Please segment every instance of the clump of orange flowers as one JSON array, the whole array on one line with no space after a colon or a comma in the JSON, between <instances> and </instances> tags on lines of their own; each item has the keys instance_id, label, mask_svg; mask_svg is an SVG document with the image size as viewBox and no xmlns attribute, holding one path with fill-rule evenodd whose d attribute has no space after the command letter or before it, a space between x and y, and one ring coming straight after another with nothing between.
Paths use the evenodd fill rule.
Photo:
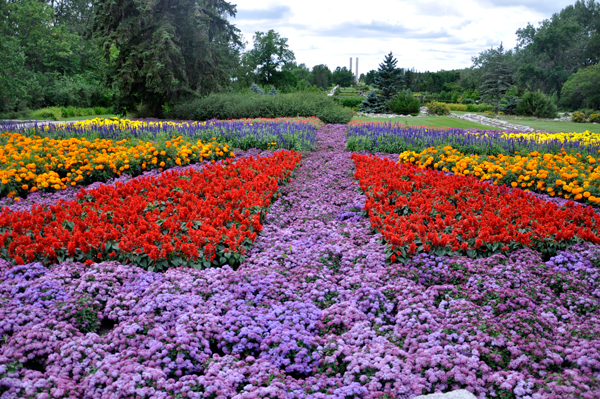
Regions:
<instances>
[{"instance_id":1,"label":"clump of orange flowers","mask_svg":"<svg viewBox=\"0 0 600 399\"><path fill-rule=\"evenodd\" d=\"M588 155L584 156L579 153L569 154L563 149L557 154L542 154L536 151L530 153L526 155L489 155L485 156L464 154L450 146L425 148L422 152L406 151L399 155L399 163L413 163L422 168L429 168L452 172L457 175L465 176L470 175L475 177L482 181L490 181L495 185L501 184L520 188L526 191L532 191L588 203L600 204L600 167L598 163L600 159Z\"/></svg>"},{"instance_id":2,"label":"clump of orange flowers","mask_svg":"<svg viewBox=\"0 0 600 399\"><path fill-rule=\"evenodd\" d=\"M235 156L227 144L217 142L215 137L212 141L189 141L180 136L167 141L155 142L133 139L112 140L104 139L69 138L65 139L36 136L29 137L18 133L2 133L0 139L5 144L0 146L0 197L15 197L38 191L55 191L78 185L101 181L127 173L135 176L146 170L166 168L208 160L215 161Z\"/></svg>"}]
</instances>

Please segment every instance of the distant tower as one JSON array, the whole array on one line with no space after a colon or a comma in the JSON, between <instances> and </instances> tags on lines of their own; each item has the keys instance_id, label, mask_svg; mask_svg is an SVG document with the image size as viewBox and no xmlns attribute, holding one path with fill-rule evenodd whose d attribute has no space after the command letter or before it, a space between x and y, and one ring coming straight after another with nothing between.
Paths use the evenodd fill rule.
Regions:
<instances>
[{"instance_id":1,"label":"distant tower","mask_svg":"<svg viewBox=\"0 0 600 399\"><path fill-rule=\"evenodd\" d=\"M352 57L350 57L350 66L349 69L351 73L352 71L352 63L353 65L352 61Z\"/></svg>"},{"instance_id":2,"label":"distant tower","mask_svg":"<svg viewBox=\"0 0 600 399\"><path fill-rule=\"evenodd\" d=\"M356 66L355 71L356 79L358 82L359 77L358 66L359 60L357 56L356 59Z\"/></svg>"}]
</instances>

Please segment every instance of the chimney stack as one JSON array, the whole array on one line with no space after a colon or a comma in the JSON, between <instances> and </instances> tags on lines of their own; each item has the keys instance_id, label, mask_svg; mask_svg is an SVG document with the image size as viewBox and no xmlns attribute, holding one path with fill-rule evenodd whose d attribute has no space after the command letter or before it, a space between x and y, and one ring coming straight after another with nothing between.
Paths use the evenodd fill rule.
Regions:
<instances>
[{"instance_id":1,"label":"chimney stack","mask_svg":"<svg viewBox=\"0 0 600 399\"><path fill-rule=\"evenodd\" d=\"M352 71L352 63L353 65L352 61L352 57L350 57L350 68L349 69L351 73Z\"/></svg>"},{"instance_id":2,"label":"chimney stack","mask_svg":"<svg viewBox=\"0 0 600 399\"><path fill-rule=\"evenodd\" d=\"M355 71L357 82L359 78L358 67L359 60L357 56L356 59L356 66Z\"/></svg>"}]
</instances>

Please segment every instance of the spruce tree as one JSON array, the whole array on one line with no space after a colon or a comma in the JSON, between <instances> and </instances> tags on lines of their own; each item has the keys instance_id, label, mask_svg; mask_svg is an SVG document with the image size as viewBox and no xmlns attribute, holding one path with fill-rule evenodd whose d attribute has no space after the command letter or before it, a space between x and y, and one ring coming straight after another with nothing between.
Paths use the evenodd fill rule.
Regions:
<instances>
[{"instance_id":1,"label":"spruce tree","mask_svg":"<svg viewBox=\"0 0 600 399\"><path fill-rule=\"evenodd\" d=\"M391 51L384 59L384 62L380 64L374 82L374 86L379 89L383 104L385 104L404 88L404 77L401 69L397 68L397 61L393 56Z\"/></svg>"},{"instance_id":2,"label":"spruce tree","mask_svg":"<svg viewBox=\"0 0 600 399\"><path fill-rule=\"evenodd\" d=\"M382 99L382 97L378 95L378 92L373 90L368 93L366 99L360 104L359 109L360 112L369 113L384 113L387 109L385 103Z\"/></svg>"},{"instance_id":3,"label":"spruce tree","mask_svg":"<svg viewBox=\"0 0 600 399\"><path fill-rule=\"evenodd\" d=\"M265 93L263 89L255 83L252 83L251 87L250 85L250 90L255 93L261 95L265 95Z\"/></svg>"},{"instance_id":4,"label":"spruce tree","mask_svg":"<svg viewBox=\"0 0 600 399\"><path fill-rule=\"evenodd\" d=\"M497 114L499 103L511 86L513 82L513 73L505 58L506 55L502 43L499 48L490 50L487 61L481 68L484 68L483 81L481 87L482 97L485 101L494 105L494 110Z\"/></svg>"}]
</instances>

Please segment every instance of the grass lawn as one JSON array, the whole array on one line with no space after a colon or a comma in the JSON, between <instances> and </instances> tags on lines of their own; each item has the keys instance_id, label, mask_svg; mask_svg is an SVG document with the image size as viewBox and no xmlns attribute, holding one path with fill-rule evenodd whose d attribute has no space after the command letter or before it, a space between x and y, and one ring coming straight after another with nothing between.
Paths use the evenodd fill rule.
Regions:
<instances>
[{"instance_id":1,"label":"grass lawn","mask_svg":"<svg viewBox=\"0 0 600 399\"><path fill-rule=\"evenodd\" d=\"M580 123L556 121L551 121L533 118L515 119L512 117L505 117L504 120L515 123L532 127L538 130L553 132L575 132L580 133L586 131L586 130L595 133L600 133L600 124L586 123Z\"/></svg>"},{"instance_id":2,"label":"grass lawn","mask_svg":"<svg viewBox=\"0 0 600 399\"><path fill-rule=\"evenodd\" d=\"M501 130L497 128L463 120L457 118L442 116L431 116L429 117L416 117L394 118L381 118L359 117L354 117L353 120L366 121L387 121L393 123L404 123L413 126L449 127L454 128L470 129L475 128L489 130Z\"/></svg>"}]
</instances>

